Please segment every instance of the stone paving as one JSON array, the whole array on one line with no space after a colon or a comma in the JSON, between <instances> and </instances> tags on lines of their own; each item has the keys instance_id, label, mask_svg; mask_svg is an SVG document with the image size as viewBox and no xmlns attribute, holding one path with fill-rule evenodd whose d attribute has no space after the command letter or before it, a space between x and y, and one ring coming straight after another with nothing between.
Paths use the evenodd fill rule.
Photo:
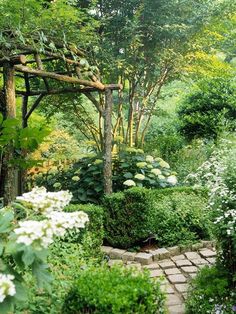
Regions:
<instances>
[{"instance_id":1,"label":"stone paving","mask_svg":"<svg viewBox=\"0 0 236 314\"><path fill-rule=\"evenodd\" d=\"M133 253L122 250L114 249L106 247L102 247L103 252L104 252L113 258L108 261L108 265L121 264L125 265L127 267L141 270L145 268L150 270L150 277L154 279L162 277L162 289L167 293L167 306L169 314L184 314L184 300L186 299L189 281L196 276L198 270L205 265L210 265L215 263L216 252L214 248L209 246L209 247L201 248L196 251L188 251L176 254L164 251L166 249L159 249L158 254L164 254L165 258L157 259L152 252L146 253Z\"/></svg>"}]
</instances>

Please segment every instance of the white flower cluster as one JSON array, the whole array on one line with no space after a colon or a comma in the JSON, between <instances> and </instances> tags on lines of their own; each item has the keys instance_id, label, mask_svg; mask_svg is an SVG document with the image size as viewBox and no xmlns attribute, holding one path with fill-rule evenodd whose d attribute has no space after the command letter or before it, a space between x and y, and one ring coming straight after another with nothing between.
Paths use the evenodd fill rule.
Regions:
<instances>
[{"instance_id":1,"label":"white flower cluster","mask_svg":"<svg viewBox=\"0 0 236 314\"><path fill-rule=\"evenodd\" d=\"M40 221L28 220L29 221L25 221L19 222L19 227L14 230L15 234L17 234L17 238L16 242L18 243L22 243L28 246L28 245L32 245L40 249L41 247L46 248L53 242L53 230L51 224L51 222L47 220Z\"/></svg>"},{"instance_id":2,"label":"white flower cluster","mask_svg":"<svg viewBox=\"0 0 236 314\"><path fill-rule=\"evenodd\" d=\"M134 186L136 186L136 183L132 180L128 179L130 180L126 180L123 184L129 187Z\"/></svg>"},{"instance_id":3,"label":"white flower cluster","mask_svg":"<svg viewBox=\"0 0 236 314\"><path fill-rule=\"evenodd\" d=\"M63 212L58 212L54 211L56 212L52 212L46 216L49 218L53 234L57 236L64 236L67 230L70 229L77 228L75 229L84 228L86 223L89 221L88 216L87 214L81 211L69 213Z\"/></svg>"},{"instance_id":4,"label":"white flower cluster","mask_svg":"<svg viewBox=\"0 0 236 314\"><path fill-rule=\"evenodd\" d=\"M81 211L77 211L72 213L62 212L63 208L69 203L73 195L67 191L53 192L47 192L45 188L39 188L37 187L30 192L22 195L24 196L16 198L31 205L34 210L44 215L46 219L40 221L28 220L19 222L19 227L14 230L14 232L17 236L16 243L22 243L28 246L30 245L34 246L34 248L39 250L43 248L47 248L53 241L53 236L64 236L67 230L75 228L77 229L85 227L85 223L89 221L87 214Z\"/></svg>"},{"instance_id":5,"label":"white flower cluster","mask_svg":"<svg viewBox=\"0 0 236 314\"><path fill-rule=\"evenodd\" d=\"M13 275L5 274L0 274L0 303L2 303L7 296L13 296L17 293L16 292L15 286L13 282L14 277Z\"/></svg>"},{"instance_id":6,"label":"white flower cluster","mask_svg":"<svg viewBox=\"0 0 236 314\"><path fill-rule=\"evenodd\" d=\"M142 181L143 180L145 179L145 176L142 174L136 174L134 178Z\"/></svg>"},{"instance_id":7,"label":"white flower cluster","mask_svg":"<svg viewBox=\"0 0 236 314\"><path fill-rule=\"evenodd\" d=\"M42 187L35 187L31 192L25 193L21 196L18 196L16 199L19 201L28 203L36 212L43 213L48 213L52 211L62 211L65 206L68 205L72 198L72 194L68 191L51 192L47 192L46 188Z\"/></svg>"}]
</instances>

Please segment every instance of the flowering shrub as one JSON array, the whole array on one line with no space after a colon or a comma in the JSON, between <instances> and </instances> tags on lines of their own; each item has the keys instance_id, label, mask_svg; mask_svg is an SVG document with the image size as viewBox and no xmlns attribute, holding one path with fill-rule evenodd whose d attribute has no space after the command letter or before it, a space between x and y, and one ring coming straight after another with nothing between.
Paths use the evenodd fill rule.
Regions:
<instances>
[{"instance_id":1,"label":"flowering shrub","mask_svg":"<svg viewBox=\"0 0 236 314\"><path fill-rule=\"evenodd\" d=\"M122 191L130 187L139 186L137 187L156 188L162 188L175 186L177 183L176 173L172 172L168 163L161 159L145 154L142 150L133 148L128 148L113 156L113 191L115 192ZM41 174L35 178L37 185L42 185L53 191L63 188L64 189L69 189L73 194L73 202L88 202L97 203L103 195L103 161L97 156L83 158L68 169L54 172L50 171L45 174Z\"/></svg>"},{"instance_id":2,"label":"flowering shrub","mask_svg":"<svg viewBox=\"0 0 236 314\"><path fill-rule=\"evenodd\" d=\"M53 242L54 237L66 235L66 230L84 228L89 216L83 212L79 211L72 213L62 212L64 206L68 204L72 197L71 193L64 191L54 193L47 192L45 188L40 188L36 187L31 192L23 194L23 196L17 197L17 203L13 204L14 207L25 211L26 219L17 221L12 207L3 208L0 212L0 231L1 235L0 258L0 310L1 314L7 313L13 311L15 303L26 300L27 296L26 284L24 281L24 274L30 270L37 281L38 287L50 290L50 284L51 278L47 268L47 261L48 247Z\"/></svg>"},{"instance_id":3,"label":"flowering shrub","mask_svg":"<svg viewBox=\"0 0 236 314\"><path fill-rule=\"evenodd\" d=\"M236 151L235 142L231 141L223 141L219 149L214 152L209 160L202 165L198 170L196 174L189 175L188 179L193 182L207 186L209 190L209 209L211 209L214 220L215 228L215 234L217 238L220 249L219 252L219 259L222 265L224 266L228 273L228 278L232 286L236 287L236 208L236 179L235 175L236 167L236 162L235 157Z\"/></svg>"}]
</instances>

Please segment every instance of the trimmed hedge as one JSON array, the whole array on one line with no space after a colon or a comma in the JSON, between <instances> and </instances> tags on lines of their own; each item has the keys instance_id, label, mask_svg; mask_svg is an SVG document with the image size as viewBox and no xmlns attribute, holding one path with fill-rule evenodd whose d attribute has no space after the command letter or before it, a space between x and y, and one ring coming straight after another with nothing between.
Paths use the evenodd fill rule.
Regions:
<instances>
[{"instance_id":1,"label":"trimmed hedge","mask_svg":"<svg viewBox=\"0 0 236 314\"><path fill-rule=\"evenodd\" d=\"M109 268L106 266L100 266L102 267L89 268L79 273L78 278L66 298L62 309L62 313L67 314L83 313L110 314L158 314L165 313L164 304L165 300L163 292L161 292L160 285L157 281L152 281L147 272L141 273L142 272L133 273L133 271L124 268L116 267Z\"/></svg>"},{"instance_id":2,"label":"trimmed hedge","mask_svg":"<svg viewBox=\"0 0 236 314\"><path fill-rule=\"evenodd\" d=\"M105 210L105 238L108 243L113 246L127 249L142 242L150 237L155 237L159 246L170 246L180 244L184 244L202 239L209 239L210 227L208 213L206 209L207 201L207 194L206 190L198 190L188 187L179 187L157 190L149 190L142 188L133 188L121 193L115 193L105 197L103 203Z\"/></svg>"},{"instance_id":3,"label":"trimmed hedge","mask_svg":"<svg viewBox=\"0 0 236 314\"><path fill-rule=\"evenodd\" d=\"M81 243L84 250L89 252L89 250L93 251L95 255L96 254L100 254L100 247L103 243L104 235L104 211L103 207L92 204L88 204L84 205L79 204L77 205L71 205L67 206L64 210L68 212L83 211L88 214L89 218L89 222L84 229L81 229L80 232L71 231L64 239L64 241L75 243Z\"/></svg>"}]
</instances>

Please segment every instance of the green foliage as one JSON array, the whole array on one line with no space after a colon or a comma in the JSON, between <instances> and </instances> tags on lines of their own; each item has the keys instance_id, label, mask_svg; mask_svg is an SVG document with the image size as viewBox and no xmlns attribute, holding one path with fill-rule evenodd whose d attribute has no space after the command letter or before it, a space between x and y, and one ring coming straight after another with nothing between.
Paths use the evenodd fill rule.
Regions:
<instances>
[{"instance_id":1,"label":"green foliage","mask_svg":"<svg viewBox=\"0 0 236 314\"><path fill-rule=\"evenodd\" d=\"M11 164L25 168L33 165L38 162L28 159L22 158L21 153L22 150L26 150L30 152L34 151L49 133L49 131L47 128L35 127L27 127L23 129L19 127L20 122L16 119L12 118L6 119L4 120L2 115L0 112L0 155L9 147L13 147L14 151L14 159L10 160Z\"/></svg>"},{"instance_id":2,"label":"green foliage","mask_svg":"<svg viewBox=\"0 0 236 314\"><path fill-rule=\"evenodd\" d=\"M104 198L105 218L105 238L109 244L116 247L129 248L151 237L155 237L159 246L171 246L179 244L183 244L209 238L210 230L210 222L208 214L206 210L207 200L206 192L197 190L190 188L182 187L184 188L175 188L159 190L149 190L137 188L133 188L128 190L123 193L115 193Z\"/></svg>"},{"instance_id":3,"label":"green foliage","mask_svg":"<svg viewBox=\"0 0 236 314\"><path fill-rule=\"evenodd\" d=\"M103 243L104 233L103 221L104 219L104 210L101 206L97 206L93 204L89 204L83 205L80 204L76 205L70 205L65 208L65 212L73 212L79 210L81 210L87 214L89 218L89 223L80 233L72 231L69 231L64 239L65 242L74 243L80 243L83 248L83 253L84 259L87 255L88 259L91 255L96 256L101 256L100 248Z\"/></svg>"},{"instance_id":4,"label":"green foliage","mask_svg":"<svg viewBox=\"0 0 236 314\"><path fill-rule=\"evenodd\" d=\"M227 275L223 269L222 269L215 266L210 268L208 267L201 269L196 278L191 282L191 286L186 303L186 314L200 314L215 313L230 314L235 312L235 308L236 300L235 294L229 287Z\"/></svg>"},{"instance_id":5,"label":"green foliage","mask_svg":"<svg viewBox=\"0 0 236 314\"><path fill-rule=\"evenodd\" d=\"M70 292L66 297L62 312L66 314L71 313L86 313L109 314L127 314L131 313L138 314L150 314L165 313L164 304L164 296L160 289L160 285L159 282L153 282L149 277L148 273L137 273L133 274L131 270L117 267L113 267L110 269L106 266L103 267L89 268L79 273L78 278Z\"/></svg>"},{"instance_id":6,"label":"green foliage","mask_svg":"<svg viewBox=\"0 0 236 314\"><path fill-rule=\"evenodd\" d=\"M171 172L169 164L160 158L154 158L151 156L145 154L142 150L131 148L126 148L128 149L119 152L113 159L113 189L115 192L123 190L133 185L140 187L153 188L162 188L175 185L177 182L175 175L176 173ZM59 171L52 171L36 176L36 185L45 186L50 190L61 189L69 189L73 194L73 202L80 202L84 203L91 202L96 203L100 201L103 195L103 160L98 158L101 156L96 156L94 157L87 157L83 158L67 169L59 169Z\"/></svg>"},{"instance_id":7,"label":"green foliage","mask_svg":"<svg viewBox=\"0 0 236 314\"><path fill-rule=\"evenodd\" d=\"M191 139L195 137L210 138L217 138L218 135L227 128L232 131L235 128L236 102L235 82L231 79L221 78L216 78L210 79L205 79L198 84L198 88L189 94L179 109L179 115L181 124L180 126L180 130L186 138Z\"/></svg>"}]
</instances>

